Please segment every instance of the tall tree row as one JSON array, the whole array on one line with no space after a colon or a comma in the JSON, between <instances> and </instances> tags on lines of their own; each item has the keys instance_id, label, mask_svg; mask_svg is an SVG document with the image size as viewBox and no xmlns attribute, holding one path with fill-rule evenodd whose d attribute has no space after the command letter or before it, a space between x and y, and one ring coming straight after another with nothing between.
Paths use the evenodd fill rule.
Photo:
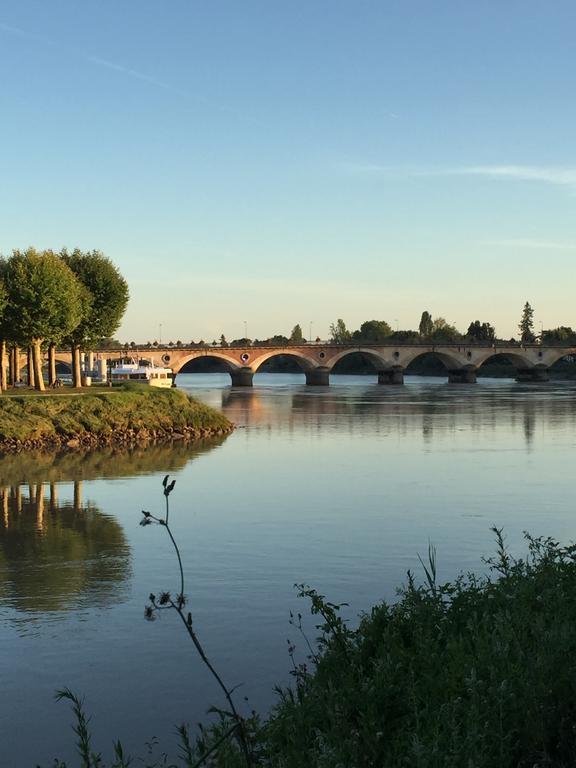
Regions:
<instances>
[{"instance_id":1,"label":"tall tree row","mask_svg":"<svg viewBox=\"0 0 576 768\"><path fill-rule=\"evenodd\" d=\"M49 351L49 382L53 384L55 377L54 351L57 345L68 343L73 351L73 384L81 387L80 366L80 349L89 350L116 330L126 308L129 296L127 283L112 262L97 250L85 253L78 250L69 253L65 250L57 254L50 250L40 251L30 248L23 251L15 250L9 258L0 260L0 387L6 387L6 351L9 346L11 352L12 383L16 383L20 346L29 350L28 380L38 391L45 388L42 367L42 349Z\"/></svg>"}]
</instances>

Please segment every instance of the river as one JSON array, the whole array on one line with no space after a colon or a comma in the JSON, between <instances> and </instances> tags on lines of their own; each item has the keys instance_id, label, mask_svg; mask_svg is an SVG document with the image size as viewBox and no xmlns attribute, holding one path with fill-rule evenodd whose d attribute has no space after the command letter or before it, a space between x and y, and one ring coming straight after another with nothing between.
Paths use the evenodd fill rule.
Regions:
<instances>
[{"instance_id":1,"label":"river","mask_svg":"<svg viewBox=\"0 0 576 768\"><path fill-rule=\"evenodd\" d=\"M54 690L67 686L85 697L97 746L108 758L113 738L121 737L131 752L144 755L146 740L175 755L174 725L204 719L209 704L224 704L171 611L152 623L143 619L148 593L179 588L176 562L164 529L157 526L140 527L141 510L163 513L162 478L168 472L177 483L171 497L171 523L182 552L194 625L216 666L230 685L242 684L237 695L246 707L266 711L275 701L273 686L290 680L286 638L294 639L301 659L306 651L289 621L289 610L306 612L307 605L296 597L293 583L305 581L336 602L347 602L351 619L381 599L392 600L408 569L421 574L418 555L426 555L430 541L437 549L439 577L446 580L465 570L483 571L482 556L494 552L492 525L502 526L513 554L524 553L523 530L568 541L576 538L572 485L576 453L576 384L568 381L526 386L507 380L480 380L476 386L447 385L444 380L408 377L403 387L378 386L371 376L333 376L329 388L304 387L303 375L257 374L254 389L230 389L228 374L179 375L177 385L226 413L239 428L229 437L186 446L77 454L0 457L0 651L2 764L14 768L51 765L54 757L71 758L74 742L68 706L54 701Z\"/></svg>"}]
</instances>

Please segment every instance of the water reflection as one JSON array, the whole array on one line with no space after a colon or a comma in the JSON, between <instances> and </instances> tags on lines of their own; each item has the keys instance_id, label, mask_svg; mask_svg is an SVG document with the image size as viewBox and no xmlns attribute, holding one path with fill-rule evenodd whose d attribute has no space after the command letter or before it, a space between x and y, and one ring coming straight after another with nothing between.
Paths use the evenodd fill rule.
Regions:
<instances>
[{"instance_id":1,"label":"water reflection","mask_svg":"<svg viewBox=\"0 0 576 768\"><path fill-rule=\"evenodd\" d=\"M530 448L538 423L548 428L576 425L576 389L568 383L550 383L540 386L523 386L514 382L506 383L500 382L457 387L436 382L414 384L399 388L391 388L374 385L363 386L356 381L320 390L296 386L291 392L270 386L251 389L231 388L220 390L221 408L230 419L240 425L268 429L280 425L289 432L325 432L331 430L353 433L368 430L375 433L405 436L420 431L425 443L430 445L435 437L464 430L475 432L516 431L521 428L526 448Z\"/></svg>"},{"instance_id":2,"label":"water reflection","mask_svg":"<svg viewBox=\"0 0 576 768\"><path fill-rule=\"evenodd\" d=\"M69 610L84 605L100 607L114 603L121 599L130 573L130 549L121 525L113 518L103 513L92 504L82 502L82 481L74 481L73 501L59 502L57 484L31 483L27 486L14 485L0 489L0 601L19 611L40 613Z\"/></svg>"},{"instance_id":3,"label":"water reflection","mask_svg":"<svg viewBox=\"0 0 576 768\"><path fill-rule=\"evenodd\" d=\"M221 437L193 442L128 449L106 449L88 452L49 453L45 452L0 455L0 606L44 618L47 612L63 612L84 607L91 608L109 606L125 599L131 574L131 551L123 528L116 518L103 512L91 502L84 500L83 482L103 478L133 477L158 472L172 473L182 469L193 459L220 446L225 438Z\"/></svg>"},{"instance_id":4,"label":"water reflection","mask_svg":"<svg viewBox=\"0 0 576 768\"><path fill-rule=\"evenodd\" d=\"M0 486L31 483L60 482L106 478L131 477L148 474L159 470L171 473L184 468L188 462L201 455L217 448L224 442L226 436L198 440L191 443L174 443L170 445L151 445L129 449L107 448L86 452L82 451L64 452L31 452L0 455Z\"/></svg>"}]
</instances>

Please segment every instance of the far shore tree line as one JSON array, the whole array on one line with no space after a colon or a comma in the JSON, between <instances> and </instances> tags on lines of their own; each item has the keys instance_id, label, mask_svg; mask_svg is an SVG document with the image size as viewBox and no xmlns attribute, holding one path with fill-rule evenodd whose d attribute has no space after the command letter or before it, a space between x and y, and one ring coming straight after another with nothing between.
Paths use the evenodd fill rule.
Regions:
<instances>
[{"instance_id":1,"label":"far shore tree line","mask_svg":"<svg viewBox=\"0 0 576 768\"><path fill-rule=\"evenodd\" d=\"M366 343L364 344L411 343L449 344L461 343L470 344L532 344L538 341L542 344L555 345L576 345L576 332L569 327L562 326L554 329L544 330L537 336L534 332L533 316L535 312L527 301L523 309L519 326L519 339L498 339L494 326L488 322L475 320L470 323L466 332L462 332L442 317L433 318L428 311L423 311L417 330L393 330L386 321L372 320L363 322L359 329L352 332L348 330L343 320L339 319L330 326L331 342L337 344Z\"/></svg>"},{"instance_id":2,"label":"far shore tree line","mask_svg":"<svg viewBox=\"0 0 576 768\"><path fill-rule=\"evenodd\" d=\"M29 248L25 250L15 250L8 258L0 258L0 386L3 391L9 384L16 385L20 382L20 351L26 349L28 384L41 391L45 389L43 370L43 352L48 351L48 384L56 384L55 350L65 345L71 349L73 386L82 386L80 358L81 352L94 350L117 330L126 308L129 296L128 285L114 264L99 251L62 250L58 252Z\"/></svg>"},{"instance_id":3,"label":"far shore tree line","mask_svg":"<svg viewBox=\"0 0 576 768\"><path fill-rule=\"evenodd\" d=\"M435 344L453 344L457 343L470 344L532 344L538 342L547 345L576 345L576 331L566 326L541 331L539 335L534 334L533 308L527 301L522 311L518 339L498 339L494 326L486 321L475 320L470 323L466 332L462 332L442 317L433 318L428 311L423 311L417 330L393 330L389 323L383 320L369 320L362 323L358 330L349 331L343 319L339 319L331 325L329 342L335 344L416 344L420 343ZM178 348L190 346L198 346L230 348L252 346L300 346L308 343L303 334L301 326L297 323L289 336L278 334L262 340L258 339L240 338L228 342L224 334L210 343L203 340L186 342L179 340L169 342L166 346ZM103 342L103 348L132 349L148 349L160 346L157 341L138 344L134 341L124 344L116 340L108 339ZM318 336L315 340L317 344L321 340Z\"/></svg>"}]
</instances>

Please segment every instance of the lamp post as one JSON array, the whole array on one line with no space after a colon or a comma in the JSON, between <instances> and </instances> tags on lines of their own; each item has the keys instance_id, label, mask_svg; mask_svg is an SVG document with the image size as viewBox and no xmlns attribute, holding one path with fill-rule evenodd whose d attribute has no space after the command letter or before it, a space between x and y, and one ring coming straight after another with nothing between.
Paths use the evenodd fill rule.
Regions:
<instances>
[{"instance_id":1,"label":"lamp post","mask_svg":"<svg viewBox=\"0 0 576 768\"><path fill-rule=\"evenodd\" d=\"M244 325L244 337L246 341L248 339L247 328L247 321L245 320L243 321Z\"/></svg>"},{"instance_id":2,"label":"lamp post","mask_svg":"<svg viewBox=\"0 0 576 768\"><path fill-rule=\"evenodd\" d=\"M309 341L311 344L312 338L312 331L313 321L310 321L309 324Z\"/></svg>"},{"instance_id":3,"label":"lamp post","mask_svg":"<svg viewBox=\"0 0 576 768\"><path fill-rule=\"evenodd\" d=\"M159 346L163 345L162 344L162 323L160 323L159 326Z\"/></svg>"}]
</instances>

